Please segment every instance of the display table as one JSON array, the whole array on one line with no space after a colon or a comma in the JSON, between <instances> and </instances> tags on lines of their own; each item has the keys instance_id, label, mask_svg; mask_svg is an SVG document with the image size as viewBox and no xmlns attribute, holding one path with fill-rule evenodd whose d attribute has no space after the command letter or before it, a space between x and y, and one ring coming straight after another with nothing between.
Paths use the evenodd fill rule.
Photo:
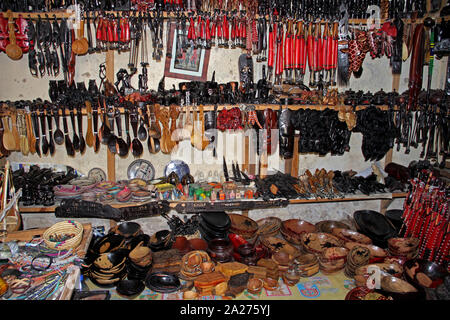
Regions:
<instances>
[{"instance_id":1,"label":"display table","mask_svg":"<svg viewBox=\"0 0 450 320\"><path fill-rule=\"evenodd\" d=\"M231 300L344 300L348 292L355 287L355 280L345 276L343 270L335 273L326 275L320 272L313 276L299 279L301 280L294 286L286 286L280 276L279 283L279 289L272 291L267 291L264 287L259 295L251 294L246 290ZM183 294L180 290L174 293L161 293L155 292L146 287L143 292L132 300L183 300ZM119 295L115 288L107 289L98 287L88 279L86 284L90 290L109 290L111 294L110 300L130 300L127 298ZM232 297L212 296L203 296L200 300L228 300Z\"/></svg>"}]
</instances>

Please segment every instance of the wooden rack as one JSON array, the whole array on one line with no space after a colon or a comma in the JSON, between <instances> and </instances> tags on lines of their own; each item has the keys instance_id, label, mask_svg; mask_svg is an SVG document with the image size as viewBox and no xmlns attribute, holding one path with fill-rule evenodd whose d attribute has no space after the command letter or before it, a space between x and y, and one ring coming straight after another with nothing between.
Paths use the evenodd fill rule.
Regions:
<instances>
[{"instance_id":1,"label":"wooden rack","mask_svg":"<svg viewBox=\"0 0 450 320\"><path fill-rule=\"evenodd\" d=\"M48 12L12 12L13 18L16 18L20 16L24 18L38 19L39 17L46 18L55 19L70 18L74 16L74 13L69 11L52 11ZM419 23L423 22L425 18L429 16L433 18L438 22L450 20L450 16L440 17L436 15L427 15L423 18L412 19L408 18L402 18L403 22L408 24L412 22ZM138 16L140 12L135 10L131 11L105 11L101 14L108 15L122 16L125 12L128 16ZM367 24L369 19L349 19L349 24ZM163 12L162 15L163 18L177 18L176 14L173 12ZM382 24L387 21L391 21L391 19L379 19L379 22ZM259 15L255 15L255 20L261 16ZM270 18L270 16L266 16L266 20ZM324 20L320 23L325 23L326 20ZM90 11L93 12L98 12L96 11Z\"/></svg>"},{"instance_id":2,"label":"wooden rack","mask_svg":"<svg viewBox=\"0 0 450 320\"><path fill-rule=\"evenodd\" d=\"M12 17L15 18L19 17L35 19L41 18L58 19L74 17L73 12L61 11L53 11L51 12L12 12ZM317 105L290 105L286 106L278 105L255 105L256 109L259 110L268 108L277 109L285 107L294 110L305 108L320 110L328 108L336 110L352 110L352 106L339 106ZM107 50L105 54L106 56L106 78L110 83L114 83L114 79L115 75L114 70L114 50ZM107 153L107 180L116 181L115 168L115 155L108 150ZM398 92L399 86L399 75L394 75L392 89ZM367 24L368 20L366 19L349 19L349 24ZM387 154L385 158L385 165L392 161L392 148ZM440 17L433 17L437 22L450 20L450 16ZM173 13L164 12L162 17L166 18L171 17L175 18L177 16ZM107 14L121 15L123 11L108 11ZM389 201L382 201L381 210L383 213L388 202ZM237 106L237 105L224 106L219 106L218 110L225 108L229 108ZM138 11L126 11L127 14L138 15ZM204 111L212 110L214 106L204 106ZM414 22L422 22L425 18L419 19L415 19ZM386 19L380 19L380 24L390 20ZM411 23L411 19L402 19L406 23ZM377 106L386 110L389 106ZM356 110L360 109L368 106L358 106ZM83 114L86 113L85 108L83 108Z\"/></svg>"},{"instance_id":3,"label":"wooden rack","mask_svg":"<svg viewBox=\"0 0 450 320\"><path fill-rule=\"evenodd\" d=\"M393 199L402 198L406 197L407 193L399 192L395 193L382 193L367 195L362 194L348 195L343 198L335 198L303 199L291 199L288 204L303 204L338 202L361 201L374 200L378 200L382 199L386 201L392 201ZM46 207L40 206L24 206L19 204L19 209L21 213L53 213L58 205L50 206ZM143 205L147 203L151 203L153 201L146 201L148 202L136 203L115 203L109 204L115 208L120 208ZM169 201L171 207L175 207L178 203L198 203L202 201Z\"/></svg>"}]
</instances>

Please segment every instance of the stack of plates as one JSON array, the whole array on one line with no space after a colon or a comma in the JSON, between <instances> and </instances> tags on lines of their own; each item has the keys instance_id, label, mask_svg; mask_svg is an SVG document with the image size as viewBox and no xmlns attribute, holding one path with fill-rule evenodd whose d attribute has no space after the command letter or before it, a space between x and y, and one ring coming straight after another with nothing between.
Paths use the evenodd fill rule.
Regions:
<instances>
[{"instance_id":1,"label":"stack of plates","mask_svg":"<svg viewBox=\"0 0 450 320\"><path fill-rule=\"evenodd\" d=\"M255 221L248 217L240 214L228 214L231 220L231 223L230 232L240 235L246 239L250 239L253 238L259 227L256 221Z\"/></svg>"},{"instance_id":2,"label":"stack of plates","mask_svg":"<svg viewBox=\"0 0 450 320\"><path fill-rule=\"evenodd\" d=\"M217 212L202 212L200 215L199 230L203 239L209 242L213 239L218 238L228 238L229 230L231 226L231 220L229 216L224 212L221 211Z\"/></svg>"},{"instance_id":3,"label":"stack of plates","mask_svg":"<svg viewBox=\"0 0 450 320\"><path fill-rule=\"evenodd\" d=\"M329 274L334 273L341 270L345 267L347 257L349 250L343 247L329 247L331 248L326 248L318 258L319 260L319 264L321 272L325 274Z\"/></svg>"},{"instance_id":4,"label":"stack of plates","mask_svg":"<svg viewBox=\"0 0 450 320\"><path fill-rule=\"evenodd\" d=\"M317 273L318 273L320 268L318 259L315 254L307 253L298 256L292 261L293 265L295 265L297 273L302 277L309 277Z\"/></svg>"},{"instance_id":5,"label":"stack of plates","mask_svg":"<svg viewBox=\"0 0 450 320\"><path fill-rule=\"evenodd\" d=\"M369 263L370 257L370 251L368 248L359 246L354 246L350 251L347 257L347 260L344 271L345 275L350 278L354 278L356 271L356 269Z\"/></svg>"},{"instance_id":6,"label":"stack of plates","mask_svg":"<svg viewBox=\"0 0 450 320\"><path fill-rule=\"evenodd\" d=\"M127 275L126 263L128 252L128 250L124 249L120 249L113 252L103 253L97 257L89 268L89 277L93 283L101 287L104 286L108 287L116 285L120 281L125 279Z\"/></svg>"},{"instance_id":7,"label":"stack of plates","mask_svg":"<svg viewBox=\"0 0 450 320\"><path fill-rule=\"evenodd\" d=\"M392 238L388 240L388 251L391 255L396 256L402 256L408 258L406 259L411 259L416 258L419 250L419 245L420 241L418 238L410 237L405 238Z\"/></svg>"}]
</instances>

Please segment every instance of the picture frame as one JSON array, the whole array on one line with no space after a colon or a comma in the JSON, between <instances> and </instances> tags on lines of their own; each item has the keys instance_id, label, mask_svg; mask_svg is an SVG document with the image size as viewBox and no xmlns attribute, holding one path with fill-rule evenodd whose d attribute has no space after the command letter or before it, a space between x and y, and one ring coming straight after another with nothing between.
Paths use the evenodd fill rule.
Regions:
<instances>
[{"instance_id":1,"label":"picture frame","mask_svg":"<svg viewBox=\"0 0 450 320\"><path fill-rule=\"evenodd\" d=\"M167 41L167 52L171 54L166 56L164 76L167 77L192 81L207 81L207 76L210 54L210 50L203 48L194 48L194 46L189 45L185 51L177 46L182 42L177 40L177 36L180 36L180 40L184 39L185 41L189 41L187 38L187 33L183 35L181 34L181 30L178 30L176 24L172 23L170 27L169 37Z\"/></svg>"}]
</instances>

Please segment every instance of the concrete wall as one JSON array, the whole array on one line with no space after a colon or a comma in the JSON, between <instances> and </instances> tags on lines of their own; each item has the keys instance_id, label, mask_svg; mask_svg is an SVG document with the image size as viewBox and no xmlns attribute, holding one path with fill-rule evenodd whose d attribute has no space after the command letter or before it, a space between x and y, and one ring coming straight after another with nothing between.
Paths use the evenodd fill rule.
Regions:
<instances>
[{"instance_id":1,"label":"concrete wall","mask_svg":"<svg viewBox=\"0 0 450 320\"><path fill-rule=\"evenodd\" d=\"M13 100L42 98L48 100L48 80L53 78L46 77L38 79L32 77L28 69L28 56L24 55L20 61L12 61L4 54L0 54L0 62L2 77L0 77L0 100ZM9 158L10 162L52 164L63 164L71 166L85 174L93 167L102 168L106 173L106 146L102 145L99 152L95 154L93 149L87 148L86 153L82 156L77 153L73 158L66 155L64 146L57 146L55 155L40 158L36 155L24 156L18 152L13 153ZM365 162L361 152L362 135L353 133L350 143L351 151L342 156L332 156L300 155L299 164L300 171L319 168L361 171L369 167L370 163ZM379 201L366 201L368 202L353 203L306 205L297 205L269 213L283 217L305 215L305 220L315 220L319 217L337 218L342 217L343 211L351 215L356 208L368 208L379 209ZM381 89L388 92L392 86L392 77L388 59L384 58L373 60L368 54L363 65L364 70L360 79L351 79L349 87L355 91L359 90L375 92ZM212 48L211 53L207 79L211 79L213 70L218 83L238 80L238 57L243 52L239 49L224 49ZM96 79L99 85L99 65L105 61L105 54L97 53L89 55L77 57L75 82L83 81L87 84L89 79ZM435 61L432 83L432 88L444 88L447 62L448 57ZM171 156L160 153L154 155L149 153L144 145L144 152L141 158L149 160L155 167L157 177L163 175L163 171ZM149 87L155 90L164 72L164 62L150 61L149 72ZM116 156L116 179L126 179L128 165L136 159L130 153L128 157L123 159ZM405 155L402 148L400 152L394 151L393 161L405 165L418 158L421 150L411 149L410 155ZM206 177L208 170L216 170L221 173L222 163L220 157L218 162L214 165L205 166L200 164L191 164L191 171L194 175L198 172L203 171ZM403 64L399 92L405 91L408 85L409 65L409 59ZM115 53L115 70L127 67L129 55L125 53ZM166 78L166 90L177 84L182 80ZM255 61L255 81L260 78L262 64ZM268 211L251 213L249 217L267 216ZM424 87L426 88L428 69L424 67ZM235 158L231 150L226 156L229 161ZM159 228L160 224L149 223L149 228ZM137 75L132 80L132 85L137 88ZM270 161L277 161L277 155L273 155ZM401 208L401 202L395 201L395 205ZM342 92L348 88L339 88ZM63 79L61 74L57 79ZM160 223L165 224L164 219ZM307 74L305 79L309 79Z\"/></svg>"}]
</instances>

